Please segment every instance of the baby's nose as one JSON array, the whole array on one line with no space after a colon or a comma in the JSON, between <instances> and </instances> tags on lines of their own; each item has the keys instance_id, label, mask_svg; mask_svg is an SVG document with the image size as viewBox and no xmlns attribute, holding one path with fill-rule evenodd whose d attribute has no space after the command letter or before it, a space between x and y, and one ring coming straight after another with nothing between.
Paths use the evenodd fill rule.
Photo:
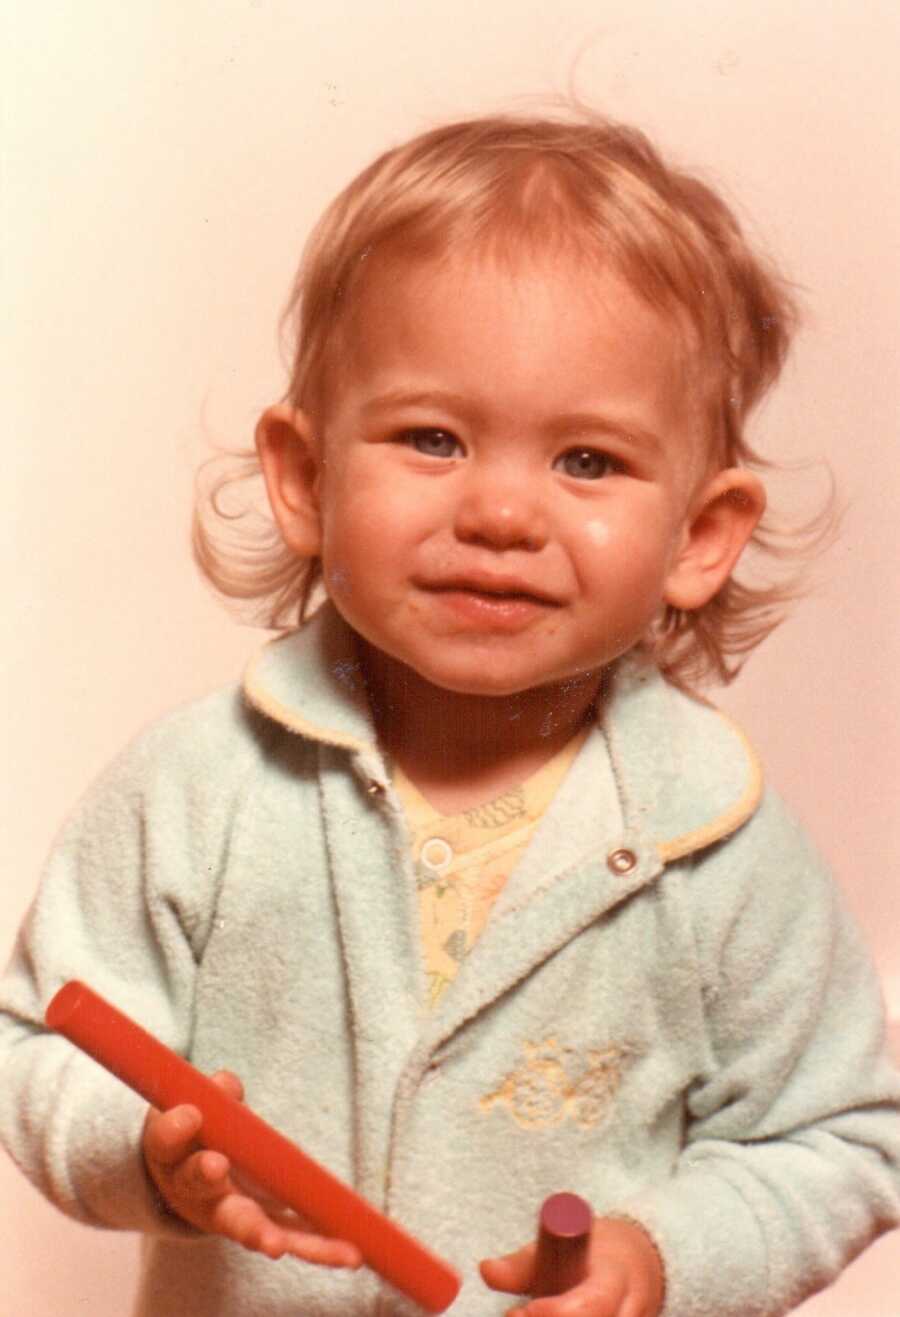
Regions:
<instances>
[{"instance_id":1,"label":"baby's nose","mask_svg":"<svg viewBox=\"0 0 900 1317\"><path fill-rule=\"evenodd\" d=\"M495 479L475 478L469 482L457 508L455 531L460 541L504 550L514 548L538 551L547 543L547 530L545 512L528 479L507 472Z\"/></svg>"}]
</instances>

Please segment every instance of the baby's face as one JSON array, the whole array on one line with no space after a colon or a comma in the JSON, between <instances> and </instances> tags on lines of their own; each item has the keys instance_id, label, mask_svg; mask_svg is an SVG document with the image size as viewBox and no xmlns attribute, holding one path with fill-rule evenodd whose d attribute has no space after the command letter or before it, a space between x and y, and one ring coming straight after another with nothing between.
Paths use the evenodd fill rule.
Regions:
<instances>
[{"instance_id":1,"label":"baby's face","mask_svg":"<svg viewBox=\"0 0 900 1317\"><path fill-rule=\"evenodd\" d=\"M679 384L676 334L614 277L588 276L572 268L526 263L513 274L485 261L463 260L368 273L357 309L343 335L340 380L321 423L322 463L318 487L322 563L327 590L346 619L368 642L440 687L470 694L506 695L598 669L636 644L663 603L691 499L703 474L703 448Z\"/></svg>"}]
</instances>

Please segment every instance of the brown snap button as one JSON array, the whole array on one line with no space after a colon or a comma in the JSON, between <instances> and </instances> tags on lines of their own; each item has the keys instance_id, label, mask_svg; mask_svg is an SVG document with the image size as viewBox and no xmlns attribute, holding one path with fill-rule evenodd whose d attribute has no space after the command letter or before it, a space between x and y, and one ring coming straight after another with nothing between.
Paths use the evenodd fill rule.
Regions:
<instances>
[{"instance_id":1,"label":"brown snap button","mask_svg":"<svg viewBox=\"0 0 900 1317\"><path fill-rule=\"evenodd\" d=\"M607 858L607 863L610 871L618 876L625 876L633 872L637 864L637 855L629 848L618 848L610 853Z\"/></svg>"},{"instance_id":2,"label":"brown snap button","mask_svg":"<svg viewBox=\"0 0 900 1317\"><path fill-rule=\"evenodd\" d=\"M368 782L366 789L368 794L372 796L380 796L384 794L384 788L382 784L373 779Z\"/></svg>"}]
</instances>

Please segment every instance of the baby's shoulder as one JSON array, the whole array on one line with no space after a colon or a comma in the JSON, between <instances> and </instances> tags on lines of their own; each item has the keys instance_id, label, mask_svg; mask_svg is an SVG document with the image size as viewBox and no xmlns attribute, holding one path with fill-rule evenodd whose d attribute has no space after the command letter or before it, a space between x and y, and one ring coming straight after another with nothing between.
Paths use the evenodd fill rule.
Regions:
<instances>
[{"instance_id":1,"label":"baby's shoulder","mask_svg":"<svg viewBox=\"0 0 900 1317\"><path fill-rule=\"evenodd\" d=\"M235 683L169 711L139 731L106 768L94 785L93 792L123 794L127 796L163 796L188 789L193 797L220 795L265 763L273 744L283 736L282 730L247 704L239 683Z\"/></svg>"},{"instance_id":2,"label":"baby's shoulder","mask_svg":"<svg viewBox=\"0 0 900 1317\"><path fill-rule=\"evenodd\" d=\"M767 777L759 754L741 725L716 705L660 682L654 693L660 701L649 724L664 732L653 747L649 734L643 748L648 759L652 747L656 792L652 805L660 824L659 852L666 863L686 858L694 873L693 888L729 905L743 885L764 906L788 904L807 898L815 891L827 897L832 886L828 867L796 816Z\"/></svg>"},{"instance_id":3,"label":"baby's shoulder","mask_svg":"<svg viewBox=\"0 0 900 1317\"><path fill-rule=\"evenodd\" d=\"M221 756L223 752L241 753L252 750L265 736L267 721L247 705L240 682L233 682L206 695L174 708L147 725L135 738L128 748L134 755L148 757L186 757L192 761Z\"/></svg>"}]
</instances>

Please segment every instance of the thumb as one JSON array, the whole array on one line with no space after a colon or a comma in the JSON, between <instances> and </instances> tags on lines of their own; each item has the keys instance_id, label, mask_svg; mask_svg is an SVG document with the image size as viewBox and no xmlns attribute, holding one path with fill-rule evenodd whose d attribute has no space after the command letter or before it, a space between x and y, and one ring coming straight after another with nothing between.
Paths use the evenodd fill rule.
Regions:
<instances>
[{"instance_id":1,"label":"thumb","mask_svg":"<svg viewBox=\"0 0 900 1317\"><path fill-rule=\"evenodd\" d=\"M497 1258L484 1259L479 1265L482 1278L490 1288L511 1293L526 1294L530 1292L534 1270L535 1246L533 1242L514 1252Z\"/></svg>"}]
</instances>

